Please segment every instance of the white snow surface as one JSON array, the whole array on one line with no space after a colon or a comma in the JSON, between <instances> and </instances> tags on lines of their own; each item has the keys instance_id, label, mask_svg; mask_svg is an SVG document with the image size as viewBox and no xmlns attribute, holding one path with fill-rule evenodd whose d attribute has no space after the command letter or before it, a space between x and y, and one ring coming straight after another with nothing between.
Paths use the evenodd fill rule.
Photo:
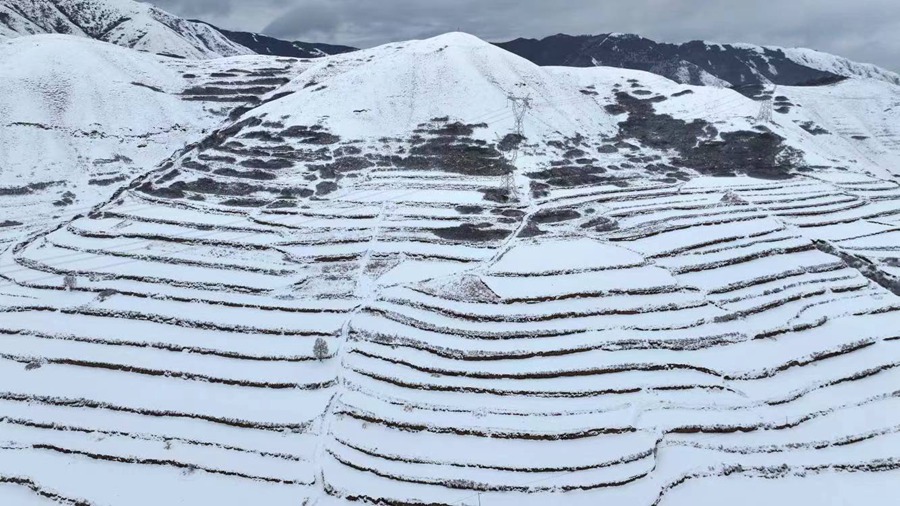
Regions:
<instances>
[{"instance_id":1,"label":"white snow surface","mask_svg":"<svg viewBox=\"0 0 900 506\"><path fill-rule=\"evenodd\" d=\"M269 58L246 56L199 61L177 60L140 52L81 37L54 34L23 37L0 42L0 190L14 193L1 203L4 221L22 223L24 229L48 225L53 219L85 212L131 180L222 123L229 106L200 96L187 96L183 94L190 87L219 79L211 75L239 65L250 73L239 79L252 80L254 69L285 65ZM8 230L0 229L0 243Z\"/></svg>"},{"instance_id":2,"label":"white snow surface","mask_svg":"<svg viewBox=\"0 0 900 506\"><path fill-rule=\"evenodd\" d=\"M4 121L0 151L0 162L5 170L1 177L3 183L40 181L47 177L73 179L85 172L91 161L101 158L113 158L114 150L121 150L119 154L133 158L140 158L139 143L164 144L140 164L157 160L184 142L185 135L171 133L204 125L201 104L185 103L178 96L184 85L178 72L154 57L84 39L61 35L44 35L9 41L0 45L0 69L4 78L0 81L0 115ZM106 145L105 137L111 137L115 147ZM144 141L128 140L144 136Z\"/></svg>"},{"instance_id":3,"label":"white snow surface","mask_svg":"<svg viewBox=\"0 0 900 506\"><path fill-rule=\"evenodd\" d=\"M73 205L79 210L85 210L132 177L158 162L220 121L204 109L202 102L184 102L178 95L185 85L179 73L157 57L82 38L64 35L39 35L0 43L0 91L0 188L20 188L35 184L51 184L47 189L36 189L27 205L4 205L5 219L26 223L39 222L60 210L48 205L66 192L73 193ZM118 184L104 184L104 180L116 180Z\"/></svg>"}]
</instances>

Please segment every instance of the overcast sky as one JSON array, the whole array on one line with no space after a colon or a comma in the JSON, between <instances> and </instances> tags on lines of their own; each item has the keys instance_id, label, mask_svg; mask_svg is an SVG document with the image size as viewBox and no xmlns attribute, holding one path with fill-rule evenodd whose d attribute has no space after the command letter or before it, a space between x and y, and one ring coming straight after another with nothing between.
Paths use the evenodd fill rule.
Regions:
<instances>
[{"instance_id":1,"label":"overcast sky","mask_svg":"<svg viewBox=\"0 0 900 506\"><path fill-rule=\"evenodd\" d=\"M659 41L680 42L697 39L719 42L746 42L767 45L810 47L864 62L875 63L895 71L900 71L900 0L150 0L156 4L180 16L201 19L228 29L259 32L280 38L368 47L392 41L426 37L449 31L462 30L491 41L503 41L518 37L541 37L558 33L591 34L614 32L636 33Z\"/></svg>"}]
</instances>

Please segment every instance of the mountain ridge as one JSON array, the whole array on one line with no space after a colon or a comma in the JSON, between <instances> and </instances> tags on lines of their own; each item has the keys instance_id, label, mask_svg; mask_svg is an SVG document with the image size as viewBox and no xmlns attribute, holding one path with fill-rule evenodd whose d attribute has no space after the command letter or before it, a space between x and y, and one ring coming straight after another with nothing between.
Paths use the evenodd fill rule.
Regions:
<instances>
[{"instance_id":1,"label":"mountain ridge","mask_svg":"<svg viewBox=\"0 0 900 506\"><path fill-rule=\"evenodd\" d=\"M829 82L838 77L854 77L873 78L900 85L900 75L870 64L860 64L835 55L802 48L784 48L741 43L723 44L696 40L680 44L660 43L635 34L608 34L575 36L559 34L540 39L521 38L497 44L501 47L541 65L555 65L585 67L602 65L650 71L682 83L700 85L708 84L710 75L733 87L774 84L792 86Z\"/></svg>"},{"instance_id":2,"label":"mountain ridge","mask_svg":"<svg viewBox=\"0 0 900 506\"><path fill-rule=\"evenodd\" d=\"M833 82L840 78L873 78L900 85L900 75L871 64L858 63L842 57L806 48L786 48L739 43L720 44L698 40L678 44L657 42L635 34L612 33L596 35L576 35L558 34L540 39L520 38L494 44L540 65L587 67L601 65L648 71L685 84L738 87L776 85L812 85ZM0 39L36 33L72 33L142 50L179 57L200 58L254 54L306 58L315 58L358 50L350 46L284 40L258 33L227 30L203 21L181 19L151 5L127 0L37 0L24 4L17 0L0 0Z\"/></svg>"},{"instance_id":3,"label":"mountain ridge","mask_svg":"<svg viewBox=\"0 0 900 506\"><path fill-rule=\"evenodd\" d=\"M358 48L348 46L297 41L288 41L253 32L234 31L221 28L201 20L192 20L196 22L207 24L234 42L250 49L258 54L277 56L303 58L317 58L337 54L341 54L358 50Z\"/></svg>"},{"instance_id":4,"label":"mountain ridge","mask_svg":"<svg viewBox=\"0 0 900 506\"><path fill-rule=\"evenodd\" d=\"M187 21L149 4L126 0L31 0L24 2L17 0L0 0L0 40L29 35L53 33L68 34L95 39L138 50L177 57L198 59L253 54L250 50L231 41L219 32L204 24Z\"/></svg>"}]
</instances>

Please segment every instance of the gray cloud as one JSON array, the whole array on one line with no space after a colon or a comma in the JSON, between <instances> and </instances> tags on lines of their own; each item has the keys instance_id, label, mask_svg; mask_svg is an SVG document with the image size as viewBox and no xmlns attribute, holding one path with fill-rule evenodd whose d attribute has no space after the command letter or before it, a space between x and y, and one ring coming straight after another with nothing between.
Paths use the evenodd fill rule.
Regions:
<instances>
[{"instance_id":1,"label":"gray cloud","mask_svg":"<svg viewBox=\"0 0 900 506\"><path fill-rule=\"evenodd\" d=\"M223 24L227 28L258 31L281 38L336 43L366 47L393 41L426 37L458 29L495 41L521 37L540 37L557 33L592 34L611 32L631 32L661 41L678 42L699 39L721 42L748 42L757 44L810 47L861 61L875 63L895 71L900 70L900 12L896 0L776 0L734 1L710 0L375 0L160 0L159 5L176 13Z\"/></svg>"},{"instance_id":2,"label":"gray cloud","mask_svg":"<svg viewBox=\"0 0 900 506\"><path fill-rule=\"evenodd\" d=\"M296 6L298 2L294 0L138 0L151 3L171 13L190 19L198 19L209 22L224 28L246 31L259 31L274 19L283 14L285 10Z\"/></svg>"}]
</instances>

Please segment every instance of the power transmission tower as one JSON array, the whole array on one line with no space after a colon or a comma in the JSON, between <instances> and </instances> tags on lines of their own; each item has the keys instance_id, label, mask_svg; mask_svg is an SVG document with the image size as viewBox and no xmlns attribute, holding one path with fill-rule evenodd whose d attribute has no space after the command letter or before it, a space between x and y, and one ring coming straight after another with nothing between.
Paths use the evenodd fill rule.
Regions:
<instances>
[{"instance_id":1,"label":"power transmission tower","mask_svg":"<svg viewBox=\"0 0 900 506\"><path fill-rule=\"evenodd\" d=\"M767 124L773 122L773 103L771 97L761 102L760 106L760 110L756 119L758 123Z\"/></svg>"},{"instance_id":2,"label":"power transmission tower","mask_svg":"<svg viewBox=\"0 0 900 506\"><path fill-rule=\"evenodd\" d=\"M768 95L765 100L761 101L760 110L757 117L757 122L760 123L767 124L773 122L773 113L774 105L773 105L775 93L777 86L774 86L772 90Z\"/></svg>"},{"instance_id":3,"label":"power transmission tower","mask_svg":"<svg viewBox=\"0 0 900 506\"><path fill-rule=\"evenodd\" d=\"M515 164L519 155L519 145L524 139L524 119L526 115L531 108L531 98L528 96L517 96L509 93L508 98L508 103L512 107L515 121L514 130L512 134L515 138L509 156L509 170L503 175L502 184L505 190L509 200L518 200L518 193L515 182Z\"/></svg>"}]
</instances>

